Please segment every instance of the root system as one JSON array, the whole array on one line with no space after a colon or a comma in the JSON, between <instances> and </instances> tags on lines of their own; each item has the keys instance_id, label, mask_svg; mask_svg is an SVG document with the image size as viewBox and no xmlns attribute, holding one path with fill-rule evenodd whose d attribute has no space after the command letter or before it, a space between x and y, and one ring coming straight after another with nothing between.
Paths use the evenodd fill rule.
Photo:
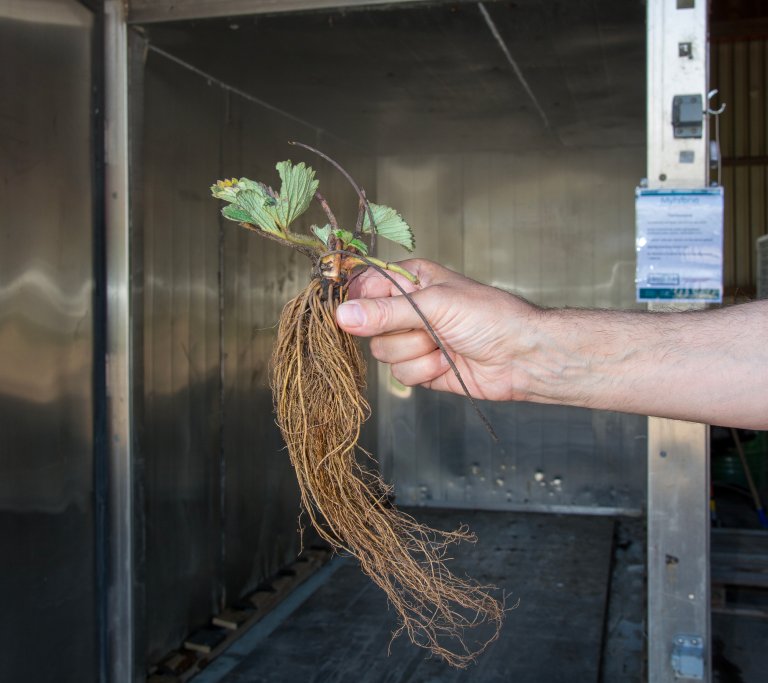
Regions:
<instances>
[{"instance_id":1,"label":"root system","mask_svg":"<svg viewBox=\"0 0 768 683\"><path fill-rule=\"evenodd\" d=\"M355 340L336 325L335 310L347 294L343 284L319 277L284 307L272 358L272 385L278 420L300 487L303 507L318 533L328 542L358 558L363 570L383 589L400 620L393 637L405 631L413 642L463 669L496 638L505 613L502 604L490 595L490 588L452 574L445 564L447 548L458 541L475 541L465 526L449 533L426 527L390 504L391 489L377 473L374 458L358 446L361 428L370 411L363 393L365 382L365 362Z\"/></svg>"},{"instance_id":2,"label":"root system","mask_svg":"<svg viewBox=\"0 0 768 683\"><path fill-rule=\"evenodd\" d=\"M504 606L490 595L490 588L452 574L445 564L451 544L475 540L466 527L448 533L424 526L391 504L391 488L379 477L373 457L358 446L362 426L370 411L364 396L365 365L356 341L337 326L334 313L347 294L346 286L356 267L369 266L391 281L416 310L492 438L497 439L492 427L467 389L452 359L430 324L408 293L392 277L393 272L417 285L419 278L398 264L379 260L371 254L378 235L412 252L415 245L411 228L397 211L387 206L371 203L349 174L329 156L303 143L292 143L324 158L342 173L354 188L360 204L354 233L342 228L319 189L313 168L286 160L275 165L281 179L280 192L263 183L245 178L222 179L211 186L212 195L226 203L221 215L254 233L303 253L313 261L315 275L306 289L283 308L272 358L272 386L278 421L300 486L303 507L318 533L335 548L344 550L358 559L364 571L383 589L400 620L393 637L406 631L411 641L463 669L496 638L504 615ZM290 226L315 199L329 219L326 226L310 225L311 235L294 232Z\"/></svg>"}]
</instances>

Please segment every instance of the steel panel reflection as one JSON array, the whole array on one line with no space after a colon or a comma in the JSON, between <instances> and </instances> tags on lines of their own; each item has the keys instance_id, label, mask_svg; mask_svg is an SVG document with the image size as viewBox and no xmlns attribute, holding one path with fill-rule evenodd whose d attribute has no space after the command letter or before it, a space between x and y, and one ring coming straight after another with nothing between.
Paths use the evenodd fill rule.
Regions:
<instances>
[{"instance_id":1,"label":"steel panel reflection","mask_svg":"<svg viewBox=\"0 0 768 683\"><path fill-rule=\"evenodd\" d=\"M249 590L296 556L299 550L297 519L299 508L297 485L274 420L268 373L268 364L281 306L301 288L293 253L243 230L229 221L222 221L223 261L222 357L223 361L223 451L226 474L224 482L224 519L222 531L226 549L223 582L231 599ZM230 99L224 131L222 175L228 177L244 175L274 183L276 162L288 156L287 136L296 134L283 121L237 99Z\"/></svg>"},{"instance_id":2,"label":"steel panel reflection","mask_svg":"<svg viewBox=\"0 0 768 683\"><path fill-rule=\"evenodd\" d=\"M644 149L562 151L551 155L469 154L382 158L378 166L378 195L381 201L399 208L416 229L418 256L436 259L476 279L515 292L541 305L619 308L633 308L634 217L631 191L643 171ZM646 421L644 417L525 403L482 403L501 439L494 445L467 401L457 396L439 396L418 388L407 395L394 389L387 368L380 368L379 409L382 415L379 446L385 472L390 474L402 503L442 506L457 505L495 509L516 508L586 511L640 510L644 507ZM401 257L390 249L385 258Z\"/></svg>"},{"instance_id":3,"label":"steel panel reflection","mask_svg":"<svg viewBox=\"0 0 768 683\"><path fill-rule=\"evenodd\" d=\"M180 644L184 637L295 558L300 549L298 487L274 419L267 370L281 307L309 281L311 264L303 257L219 218L219 204L209 197L208 186L221 177L245 176L278 184L275 162L288 158L307 160L317 169L323 192L342 223L354 221L357 203L353 193L335 171L316 158L287 145L290 139L308 140L306 128L215 87L154 51L149 52L145 77L143 169L143 403L140 419L146 547L146 650L149 663ZM312 131L308 141L339 157L366 187L374 187L373 161L349 156ZM320 222L324 216L313 206L305 222Z\"/></svg>"},{"instance_id":4,"label":"steel panel reflection","mask_svg":"<svg viewBox=\"0 0 768 683\"><path fill-rule=\"evenodd\" d=\"M206 191L219 160L218 124L224 104L218 92L200 87L195 79L151 55L146 66L143 161L143 272L144 282L143 321L143 415L136 417L141 421L143 472L142 488L145 503L146 629L144 634L151 659L178 645L192 628L205 623L221 601L221 588L217 578L221 562L220 523L220 432L218 216L215 204L207 200Z\"/></svg>"},{"instance_id":5,"label":"steel panel reflection","mask_svg":"<svg viewBox=\"0 0 768 683\"><path fill-rule=\"evenodd\" d=\"M0 3L0 140L0 217L0 434L3 442L0 463L0 589L4 598L0 627L3 654L0 666L4 680L96 680L98 660L96 636L95 525L93 498L93 192L91 176L90 87L93 16L76 1L60 0L56 2Z\"/></svg>"},{"instance_id":6,"label":"steel panel reflection","mask_svg":"<svg viewBox=\"0 0 768 683\"><path fill-rule=\"evenodd\" d=\"M249 591L295 557L300 550L299 523L299 496L296 480L275 421L268 375L269 360L276 335L276 326L283 306L309 282L312 264L303 256L245 231L229 221L222 221L223 249L222 367L223 387L224 526L222 532L225 545L224 586L230 600ZM353 193L336 171L316 157L286 145L289 139L307 140L307 130L235 97L229 101L223 139L222 178L243 175L278 184L275 162L288 158L305 161L317 169L321 190L343 226L354 222L357 203ZM340 159L363 185L373 187L373 161L349 157L322 138L308 140ZM305 228L311 223L323 224L324 216L314 204L300 222Z\"/></svg>"}]
</instances>

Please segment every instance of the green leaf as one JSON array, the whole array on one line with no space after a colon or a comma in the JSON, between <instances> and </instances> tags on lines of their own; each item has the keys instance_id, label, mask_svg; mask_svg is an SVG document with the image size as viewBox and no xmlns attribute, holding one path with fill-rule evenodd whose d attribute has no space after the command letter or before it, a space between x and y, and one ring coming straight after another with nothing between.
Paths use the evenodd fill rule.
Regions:
<instances>
[{"instance_id":1,"label":"green leaf","mask_svg":"<svg viewBox=\"0 0 768 683\"><path fill-rule=\"evenodd\" d=\"M367 245L359 239L355 239L353 233L345 230L338 230L334 231L330 225L327 224L321 228L314 225L309 229L328 247L329 245L329 237L333 234L343 242L342 248L351 247L355 248L364 255L368 255Z\"/></svg>"},{"instance_id":2,"label":"green leaf","mask_svg":"<svg viewBox=\"0 0 768 683\"><path fill-rule=\"evenodd\" d=\"M222 209L222 214L231 221L251 223L269 232L276 233L281 232L277 226L274 207L278 202L271 196L269 188L262 184L245 178L238 179L234 178L219 181L211 187L212 195L217 198L230 203L230 204Z\"/></svg>"},{"instance_id":3,"label":"green leaf","mask_svg":"<svg viewBox=\"0 0 768 683\"><path fill-rule=\"evenodd\" d=\"M269 194L268 188L264 184L257 181L253 181L247 178L243 177L238 180L236 186L238 190L252 190L264 192L265 194Z\"/></svg>"},{"instance_id":4,"label":"green leaf","mask_svg":"<svg viewBox=\"0 0 768 683\"><path fill-rule=\"evenodd\" d=\"M302 162L294 166L291 160L279 162L276 166L282 182L280 193L276 199L275 214L277 224L285 230L296 218L307 210L314 196L319 184L315 177L315 171Z\"/></svg>"},{"instance_id":5,"label":"green leaf","mask_svg":"<svg viewBox=\"0 0 768 683\"><path fill-rule=\"evenodd\" d=\"M390 207L369 202L376 226L376 234L399 244L409 251L413 251L415 247L414 237L410 227L396 210ZM369 216L366 210L363 226L364 232L371 232L371 225Z\"/></svg>"},{"instance_id":6,"label":"green leaf","mask_svg":"<svg viewBox=\"0 0 768 683\"><path fill-rule=\"evenodd\" d=\"M278 234L282 233L276 219L275 210L275 199L268 194L263 186L258 186L258 189L240 189L237 195L236 203L232 205L249 216L246 222L253 223L265 231Z\"/></svg>"},{"instance_id":7,"label":"green leaf","mask_svg":"<svg viewBox=\"0 0 768 683\"><path fill-rule=\"evenodd\" d=\"M217 183L211 186L211 192L214 197L230 202L235 202L238 190L237 185L238 181L235 177L230 180L226 179L217 181Z\"/></svg>"},{"instance_id":8,"label":"green leaf","mask_svg":"<svg viewBox=\"0 0 768 683\"><path fill-rule=\"evenodd\" d=\"M341 229L336 230L334 234L345 244L349 244L353 240L354 236L352 232Z\"/></svg>"},{"instance_id":9,"label":"green leaf","mask_svg":"<svg viewBox=\"0 0 768 683\"><path fill-rule=\"evenodd\" d=\"M225 218L239 223L244 222L250 223L254 221L247 212L237 206L231 204L224 207L221 211Z\"/></svg>"},{"instance_id":10,"label":"green leaf","mask_svg":"<svg viewBox=\"0 0 768 683\"><path fill-rule=\"evenodd\" d=\"M368 248L366 244L359 239L354 238L348 244L348 246L355 247L361 254L366 255L368 254Z\"/></svg>"},{"instance_id":11,"label":"green leaf","mask_svg":"<svg viewBox=\"0 0 768 683\"><path fill-rule=\"evenodd\" d=\"M324 244L328 247L328 241L332 232L332 227L327 224L321 228L313 224L310 229L318 238Z\"/></svg>"},{"instance_id":12,"label":"green leaf","mask_svg":"<svg viewBox=\"0 0 768 683\"><path fill-rule=\"evenodd\" d=\"M288 230L289 225L309 207L319 184L315 177L315 171L302 162L294 166L289 159L276 165L282 181L281 190L279 194L264 184L247 178L221 180L211 187L212 195L231 204L222 211L224 216L233 221L251 223L268 232L281 235Z\"/></svg>"}]
</instances>

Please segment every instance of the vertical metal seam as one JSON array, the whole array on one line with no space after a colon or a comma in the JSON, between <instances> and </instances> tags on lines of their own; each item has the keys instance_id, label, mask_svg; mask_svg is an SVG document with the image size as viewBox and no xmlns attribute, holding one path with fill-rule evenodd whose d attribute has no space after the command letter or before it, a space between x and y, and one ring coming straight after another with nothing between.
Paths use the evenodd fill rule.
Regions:
<instances>
[{"instance_id":1,"label":"vertical metal seam","mask_svg":"<svg viewBox=\"0 0 768 683\"><path fill-rule=\"evenodd\" d=\"M751 90L753 70L752 63L752 40L748 38L746 42L746 72L747 106L747 144L748 154L751 156L753 152L753 122L754 114L751 95ZM752 194L752 182L754 169L751 164L747 168L747 185L746 189L747 195L747 224L746 228L748 243L750 250L753 243L752 237L754 228L752 224L753 217ZM752 259L750 258L747 263L747 270L748 282L753 282L753 272Z\"/></svg>"},{"instance_id":2,"label":"vertical metal seam","mask_svg":"<svg viewBox=\"0 0 768 683\"><path fill-rule=\"evenodd\" d=\"M768 114L768 67L765 62L768 58L768 41L764 37L762 41L763 47L763 56L761 61L763 66L763 80L762 78L763 90L762 94L763 102L763 113ZM768 234L768 169L763 169L763 226L762 235ZM768 153L768 115L763 117L763 145L762 154Z\"/></svg>"},{"instance_id":3,"label":"vertical metal seam","mask_svg":"<svg viewBox=\"0 0 768 683\"><path fill-rule=\"evenodd\" d=\"M224 283L225 271L224 228L223 221L220 215L218 222L218 343L219 369L219 506L220 522L219 577L220 587L219 591L220 607L223 607L227 599L226 564L226 483L227 479L224 436L225 412L225 364L226 360L224 349ZM229 120L231 103L231 94L225 90L224 95L224 119L219 131L219 177L223 177L224 169L224 147Z\"/></svg>"},{"instance_id":4,"label":"vertical metal seam","mask_svg":"<svg viewBox=\"0 0 768 683\"><path fill-rule=\"evenodd\" d=\"M738 251L737 219L735 191L737 185L738 173L738 167L733 167L731 177L733 187L730 216L731 220L732 250L731 256L733 279L734 286L738 285L739 278L737 253ZM729 46L730 58L729 68L730 74L730 91L735 105L736 77L736 70L735 66L736 58L736 43L732 42ZM735 113L731 118L730 143L731 155L737 156L736 144L737 126L737 121Z\"/></svg>"},{"instance_id":5,"label":"vertical metal seam","mask_svg":"<svg viewBox=\"0 0 768 683\"><path fill-rule=\"evenodd\" d=\"M100 683L107 683L109 654L108 629L108 588L109 556L108 515L109 473L108 464L109 450L107 434L107 385L106 380L107 336L105 219L104 136L104 19L103 8L101 4L91 9L94 15L91 40L91 153L93 204L92 248L93 268L93 347L92 351L93 477L93 502L94 506L95 564L97 675Z\"/></svg>"},{"instance_id":6,"label":"vertical metal seam","mask_svg":"<svg viewBox=\"0 0 768 683\"><path fill-rule=\"evenodd\" d=\"M130 296L128 164L128 97L127 88L128 78L127 31L122 0L105 0L104 7L105 76L105 220L107 292L107 393L109 460L110 581L109 586L109 668L110 680L120 683L134 680L134 653L135 647L133 591L133 488L131 428L133 420L132 409L132 376L130 326Z\"/></svg>"},{"instance_id":7,"label":"vertical metal seam","mask_svg":"<svg viewBox=\"0 0 768 683\"><path fill-rule=\"evenodd\" d=\"M766 60L768 57L768 40L762 38L762 55L761 59L762 71L762 77L761 82L762 88L763 122L763 142L761 154L765 155L768 151L768 70L766 67ZM764 168L763 173L762 184L763 222L761 235L768 234L768 171Z\"/></svg>"}]
</instances>

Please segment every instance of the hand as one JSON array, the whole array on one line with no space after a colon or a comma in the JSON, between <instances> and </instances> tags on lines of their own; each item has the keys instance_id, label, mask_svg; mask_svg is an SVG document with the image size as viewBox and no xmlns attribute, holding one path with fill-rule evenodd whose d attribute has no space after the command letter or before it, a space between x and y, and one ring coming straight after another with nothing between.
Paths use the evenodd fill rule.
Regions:
<instances>
[{"instance_id":1,"label":"hand","mask_svg":"<svg viewBox=\"0 0 768 683\"><path fill-rule=\"evenodd\" d=\"M713 310L681 314L569 309L540 309L515 296L464 277L427 260L415 259L401 264L420 278L419 288L399 276L394 276L421 309L454 361L473 398L497 400L523 400L611 410L758 429L768 429L768 386L763 368L768 367L768 300ZM350 300L337 310L337 323L351 334L371 337L373 357L391 364L393 375L403 383L462 394L461 386L416 312L393 284L371 268L350 283Z\"/></svg>"},{"instance_id":2,"label":"hand","mask_svg":"<svg viewBox=\"0 0 768 683\"><path fill-rule=\"evenodd\" d=\"M531 331L540 312L536 307L504 291L481 284L427 260L415 259L402 262L402 266L419 277L420 285L416 286L397 274L392 276L412 297L430 323L456 365L471 395L476 398L493 400L526 399L518 377L516 386L513 357L525 352L533 343ZM390 364L393 376L407 386L420 385L432 389L464 394L457 378L412 306L392 283L375 270L370 268L350 283L350 300L339 307L336 318L341 328L352 334L371 337L371 353L379 360Z\"/></svg>"}]
</instances>

